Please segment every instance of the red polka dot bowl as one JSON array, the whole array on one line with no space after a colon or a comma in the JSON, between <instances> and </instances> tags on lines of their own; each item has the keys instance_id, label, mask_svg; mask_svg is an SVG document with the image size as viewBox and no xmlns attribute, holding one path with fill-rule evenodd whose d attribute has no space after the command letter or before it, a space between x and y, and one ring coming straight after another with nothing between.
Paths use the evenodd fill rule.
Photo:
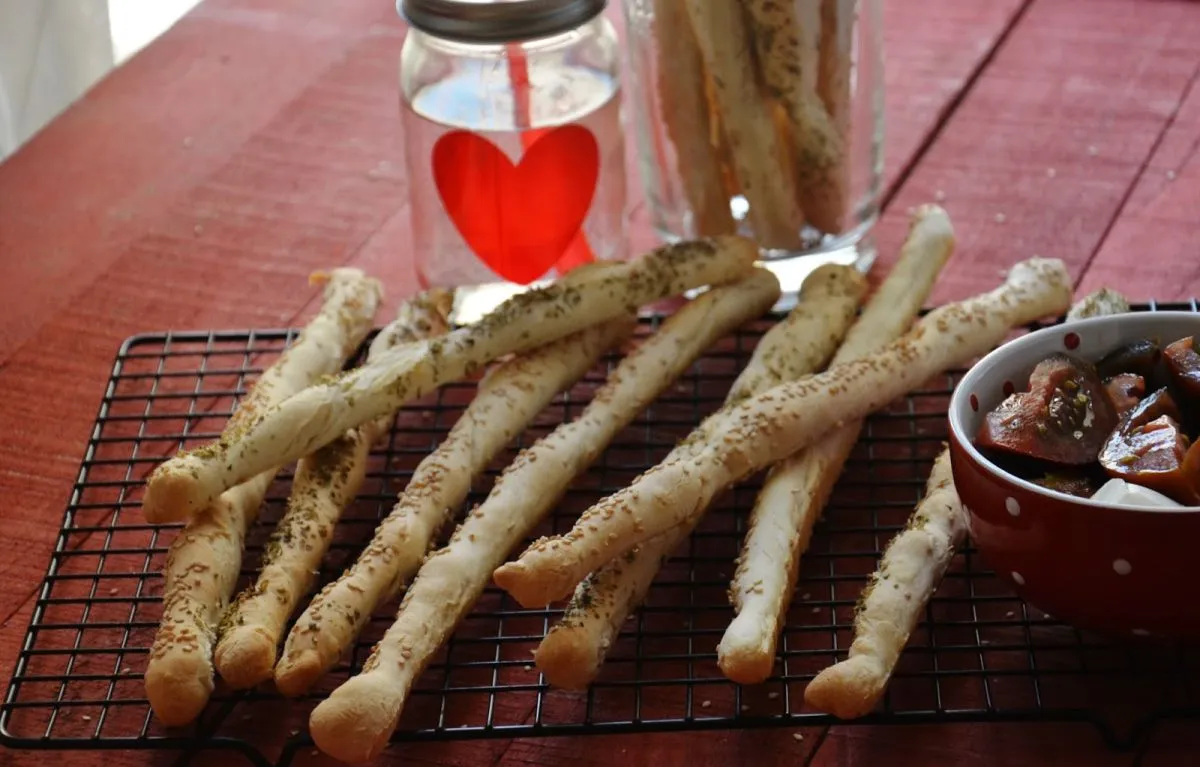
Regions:
<instances>
[{"instance_id":1,"label":"red polka dot bowl","mask_svg":"<svg viewBox=\"0 0 1200 767\"><path fill-rule=\"evenodd\" d=\"M1200 639L1200 546L1200 508L1154 508L1110 505L1054 492L1001 469L977 450L972 441L985 415L1015 388L1023 391L1034 366L1053 353L1064 352L1094 362L1117 347L1139 339L1158 338L1165 344L1200 332L1200 315L1186 312L1145 312L1101 317L1045 328L1007 343L976 363L956 388L949 407L950 445L955 486L968 512L969 532L984 561L1025 600L1071 625L1116 636Z\"/></svg>"}]
</instances>

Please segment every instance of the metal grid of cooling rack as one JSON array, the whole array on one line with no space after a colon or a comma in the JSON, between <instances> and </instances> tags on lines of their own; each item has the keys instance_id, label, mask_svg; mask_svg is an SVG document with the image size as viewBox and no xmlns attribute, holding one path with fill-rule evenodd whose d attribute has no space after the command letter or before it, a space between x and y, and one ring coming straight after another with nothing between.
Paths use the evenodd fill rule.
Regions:
<instances>
[{"instance_id":1,"label":"metal grid of cooling rack","mask_svg":"<svg viewBox=\"0 0 1200 767\"><path fill-rule=\"evenodd\" d=\"M951 372L871 417L806 556L773 678L763 685L742 688L723 679L715 663L715 646L732 614L724 595L757 483L748 483L727 494L659 575L643 608L628 621L598 681L585 694L550 690L530 663L532 652L558 611L522 609L499 591L489 590L422 678L395 738L404 741L813 724L832 721L803 707L803 686L823 667L845 656L855 603L880 551L916 503L945 432L945 407L958 375ZM17 748L234 750L257 764L287 764L311 745L303 726L315 702L359 668L369 647L385 629L390 607L375 618L352 654L306 698L285 702L267 688L237 694L219 686L201 720L185 730L165 730L152 718L140 681L160 610L161 564L176 527L146 525L138 511L142 479L164 455L217 436L245 385L292 339L288 331L142 334L127 341L118 354L8 692L0 709L0 743ZM1130 745L1164 717L1200 716L1200 648L1113 645L1065 626L1019 600L968 549L959 555L910 642L880 709L866 723L1033 720L1073 720L1094 722L1113 746ZM722 341L622 433L535 535L564 531L582 510L659 460L703 416L717 408L768 323L761 321ZM438 442L473 395L473 384L461 382L402 410L386 442L375 451L362 494L343 520L319 581L331 579L355 555L420 459ZM551 405L476 485L470 504L482 499L496 475L520 448L577 414L605 375L602 365ZM286 500L287 472L277 482L249 539L244 580L252 574L263 543ZM1196 302L1156 307L1196 310Z\"/></svg>"}]
</instances>

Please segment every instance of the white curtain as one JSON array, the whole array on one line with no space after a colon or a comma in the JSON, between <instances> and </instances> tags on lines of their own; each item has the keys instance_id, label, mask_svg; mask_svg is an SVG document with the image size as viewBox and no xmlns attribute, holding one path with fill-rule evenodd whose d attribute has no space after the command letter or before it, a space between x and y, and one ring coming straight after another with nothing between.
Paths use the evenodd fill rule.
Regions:
<instances>
[{"instance_id":1,"label":"white curtain","mask_svg":"<svg viewBox=\"0 0 1200 767\"><path fill-rule=\"evenodd\" d=\"M0 161L80 96L110 69L162 33L199 0L0 0Z\"/></svg>"}]
</instances>

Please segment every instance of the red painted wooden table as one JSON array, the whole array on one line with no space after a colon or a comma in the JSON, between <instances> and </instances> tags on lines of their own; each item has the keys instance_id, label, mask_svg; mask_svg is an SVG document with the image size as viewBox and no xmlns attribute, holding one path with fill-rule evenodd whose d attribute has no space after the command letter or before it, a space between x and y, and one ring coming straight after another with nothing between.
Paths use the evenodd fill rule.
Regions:
<instances>
[{"instance_id":1,"label":"red painted wooden table","mask_svg":"<svg viewBox=\"0 0 1200 767\"><path fill-rule=\"evenodd\" d=\"M164 328L278 327L304 316L315 298L303 280L312 269L355 264L385 278L391 304L415 288L406 250L407 210L396 102L396 62L403 31L389 3L376 0L207 0L170 32L102 83L0 167L0 521L0 669L12 669L115 349L131 333ZM960 234L960 249L938 285L935 301L957 298L994 284L999 269L1033 253L1065 259L1082 289L1114 284L1135 299L1200 296L1200 86L1200 4L1178 0L886 0L888 202L880 228L882 271L894 255L910 205L943 199ZM1200 727L1164 725L1137 754L1109 752L1089 725L976 725L806 730L802 740L785 730L440 744L408 748L391 758L428 765L684 764L960 765L1194 765ZM111 753L104 761L121 765L158 764L166 757ZM41 765L46 754L3 753L0 765ZM96 755L64 754L52 758L66 764L95 764ZM633 234L636 247L652 242L644 227Z\"/></svg>"}]
</instances>

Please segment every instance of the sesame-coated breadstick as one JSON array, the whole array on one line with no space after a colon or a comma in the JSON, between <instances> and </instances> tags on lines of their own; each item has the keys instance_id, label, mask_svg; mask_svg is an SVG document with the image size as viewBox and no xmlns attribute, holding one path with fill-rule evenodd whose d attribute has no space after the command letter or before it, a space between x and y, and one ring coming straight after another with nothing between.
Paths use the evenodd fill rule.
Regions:
<instances>
[{"instance_id":1,"label":"sesame-coated breadstick","mask_svg":"<svg viewBox=\"0 0 1200 767\"><path fill-rule=\"evenodd\" d=\"M391 427L394 417L390 414L361 425L298 463L286 511L267 545L257 580L237 597L222 619L214 660L218 673L233 689L246 689L270 678L276 659L276 650L286 622L300 600L310 588L344 509L354 500L363 481L370 447ZM375 337L368 352L368 361L401 344L442 335L448 332L453 292L434 289L403 303L396 319Z\"/></svg>"},{"instance_id":2,"label":"sesame-coated breadstick","mask_svg":"<svg viewBox=\"0 0 1200 767\"><path fill-rule=\"evenodd\" d=\"M1065 311L1070 303L1070 278L1061 260L1033 258L1013 266L1004 285L986 294L934 310L908 334L872 355L770 390L735 407L720 435L696 458L657 465L626 488L588 509L568 534L534 542L518 560L499 568L494 575L496 582L524 606L541 606L566 596L590 572L638 544L701 515L716 494L733 483L808 446L824 432L881 407L947 368L986 352L1002 340L1013 326Z\"/></svg>"},{"instance_id":3,"label":"sesame-coated breadstick","mask_svg":"<svg viewBox=\"0 0 1200 767\"><path fill-rule=\"evenodd\" d=\"M405 345L326 384L312 386L265 411L254 421L212 449L184 453L159 465L148 483L142 511L151 522L185 519L214 500L221 492L263 471L303 457L363 423L386 414L442 385L465 377L501 356L534 349L590 326L625 316L640 306L696 288L735 280L750 271L759 252L754 243L742 237L726 236L666 245L635 260L576 270L547 287L531 290L508 300L476 324L457 329L443 338Z\"/></svg>"},{"instance_id":4,"label":"sesame-coated breadstick","mask_svg":"<svg viewBox=\"0 0 1200 767\"><path fill-rule=\"evenodd\" d=\"M191 722L203 710L213 689L212 650L219 618L233 592L240 569L244 536L255 518L278 467L274 466L225 492L203 508L171 543L164 569L165 587L161 622L154 639L145 676L146 693L155 716L170 727ZM338 371L367 335L381 294L379 283L357 269L339 269L317 278L326 282L321 310L291 347L264 373L238 407L222 434L222 440L232 439L271 406L319 378Z\"/></svg>"},{"instance_id":5,"label":"sesame-coated breadstick","mask_svg":"<svg viewBox=\"0 0 1200 767\"><path fill-rule=\"evenodd\" d=\"M346 682L312 712L309 731L322 751L346 762L366 761L378 755L394 731L412 684L488 583L490 572L558 500L574 478L599 456L611 439L679 375L714 341L770 307L780 294L777 280L766 270L757 270L742 281L708 291L680 309L618 365L578 419L561 427L520 454L503 474L484 503L470 513L447 546L429 557L407 592L395 622L376 647L361 673Z\"/></svg>"}]
</instances>

